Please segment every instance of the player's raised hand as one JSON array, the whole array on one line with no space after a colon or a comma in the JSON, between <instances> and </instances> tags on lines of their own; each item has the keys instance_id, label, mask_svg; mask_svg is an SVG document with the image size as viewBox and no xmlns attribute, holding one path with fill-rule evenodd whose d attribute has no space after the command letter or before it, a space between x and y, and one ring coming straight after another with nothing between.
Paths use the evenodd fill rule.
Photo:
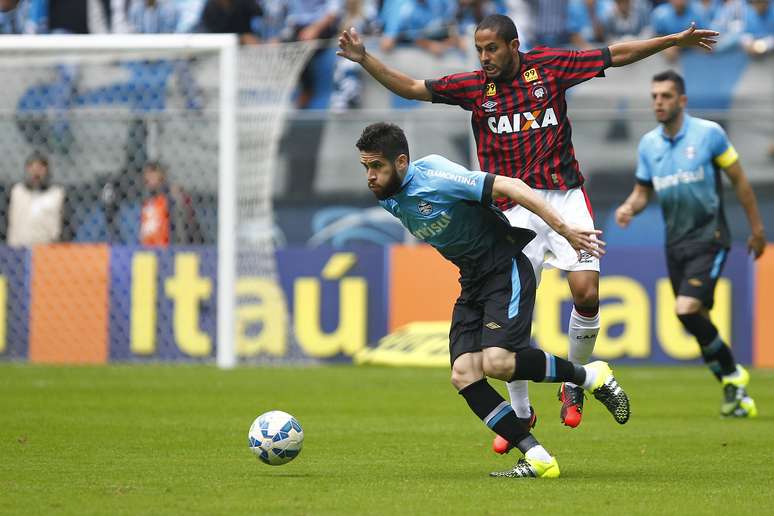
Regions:
<instances>
[{"instance_id":1,"label":"player's raised hand","mask_svg":"<svg viewBox=\"0 0 774 516\"><path fill-rule=\"evenodd\" d=\"M717 43L717 39L715 39L719 34L719 32L705 29L696 29L695 22L692 22L689 28L681 32L676 34L677 38L676 43L677 46L685 48L698 47L710 51L712 50L712 46Z\"/></svg>"},{"instance_id":2,"label":"player's raised hand","mask_svg":"<svg viewBox=\"0 0 774 516\"><path fill-rule=\"evenodd\" d=\"M763 253L765 249L766 245L766 239L764 234L760 233L753 233L748 239L747 243L748 247L748 251L753 254L755 259L758 259Z\"/></svg>"},{"instance_id":3,"label":"player's raised hand","mask_svg":"<svg viewBox=\"0 0 774 516\"><path fill-rule=\"evenodd\" d=\"M366 55L365 46L355 28L353 27L342 32L338 40L340 50L336 52L337 55L345 58L357 63L361 63Z\"/></svg>"},{"instance_id":4,"label":"player's raised hand","mask_svg":"<svg viewBox=\"0 0 774 516\"><path fill-rule=\"evenodd\" d=\"M564 232L563 235L574 249L578 251L585 251L598 258L605 254L605 248L606 243L597 237L602 234L601 230L581 228L574 226L568 226Z\"/></svg>"},{"instance_id":5,"label":"player's raised hand","mask_svg":"<svg viewBox=\"0 0 774 516\"><path fill-rule=\"evenodd\" d=\"M615 220L618 225L623 228L627 228L634 215L634 212L631 206L627 204L623 204L617 208L615 212Z\"/></svg>"}]
</instances>

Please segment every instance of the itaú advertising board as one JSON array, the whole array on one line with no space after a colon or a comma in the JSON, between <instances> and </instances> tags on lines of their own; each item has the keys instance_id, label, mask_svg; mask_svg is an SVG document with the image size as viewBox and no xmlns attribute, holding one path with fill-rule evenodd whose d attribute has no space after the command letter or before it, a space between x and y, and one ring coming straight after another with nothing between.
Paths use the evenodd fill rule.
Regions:
<instances>
[{"instance_id":1,"label":"ita\u00fa advertising board","mask_svg":"<svg viewBox=\"0 0 774 516\"><path fill-rule=\"evenodd\" d=\"M216 353L216 248L203 246L162 249L94 244L36 246L30 250L0 249L0 358L51 363L103 363L109 361L212 361ZM347 250L292 248L277 251L277 279L241 276L237 284L237 354L249 362L307 362L326 361L448 366L448 323L459 288L456 269L429 247L422 246L366 247ZM614 248L603 258L600 286L602 328L594 351L598 358L639 363L676 363L699 360L698 345L685 333L673 313L674 299L664 265L663 248ZM754 285L774 284L774 260L751 261L742 248L732 250L717 290L713 319L741 362L772 366L774 361L757 342L767 333L773 301L769 292ZM535 344L558 355L567 353L566 325L571 304L566 282L559 272L552 270L544 272L534 311L533 337Z\"/></svg>"},{"instance_id":2,"label":"ita\u00fa advertising board","mask_svg":"<svg viewBox=\"0 0 774 516\"><path fill-rule=\"evenodd\" d=\"M277 279L241 275L236 284L236 351L241 358L262 361L350 361L353 354L385 334L387 308L383 292L387 291L383 248L374 247L350 251L299 248L277 251ZM116 360L210 360L216 355L216 282L217 258L215 248L151 251L134 248L115 249L112 256L110 358Z\"/></svg>"},{"instance_id":3,"label":"ita\u00fa advertising board","mask_svg":"<svg viewBox=\"0 0 774 516\"><path fill-rule=\"evenodd\" d=\"M612 248L601 261L600 294L601 330L595 346L595 356L602 359L638 363L674 363L700 361L699 348L693 338L683 330L674 313L674 295L667 275L663 247ZM357 362L448 366L448 353L443 350L453 304L459 289L455 284L457 271L430 247L393 247L391 254L389 335L378 344L356 356ZM732 347L739 362L750 363L761 353L753 349L754 291L755 267L744 249L734 249L730 254L722 278L718 284L712 317L722 336ZM533 340L535 345L558 355L566 355L568 345L567 324L571 307L571 297L566 281L557 270L543 271L533 316Z\"/></svg>"}]
</instances>

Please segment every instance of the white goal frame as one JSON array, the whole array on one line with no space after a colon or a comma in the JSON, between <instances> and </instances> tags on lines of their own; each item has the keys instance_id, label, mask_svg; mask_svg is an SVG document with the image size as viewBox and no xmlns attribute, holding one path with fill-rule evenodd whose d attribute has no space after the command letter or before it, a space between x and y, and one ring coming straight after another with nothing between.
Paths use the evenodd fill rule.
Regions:
<instances>
[{"instance_id":1,"label":"white goal frame","mask_svg":"<svg viewBox=\"0 0 774 516\"><path fill-rule=\"evenodd\" d=\"M238 147L236 121L238 40L235 34L107 34L103 35L40 35L0 36L0 52L10 54L14 52L45 50L51 53L73 51L79 52L121 50L157 51L170 50L209 50L219 54L218 165L218 219L217 242L218 260L217 283L217 349L216 362L219 367L225 369L233 368L236 364L235 342L236 334L235 300L236 264L236 181Z\"/></svg>"}]
</instances>

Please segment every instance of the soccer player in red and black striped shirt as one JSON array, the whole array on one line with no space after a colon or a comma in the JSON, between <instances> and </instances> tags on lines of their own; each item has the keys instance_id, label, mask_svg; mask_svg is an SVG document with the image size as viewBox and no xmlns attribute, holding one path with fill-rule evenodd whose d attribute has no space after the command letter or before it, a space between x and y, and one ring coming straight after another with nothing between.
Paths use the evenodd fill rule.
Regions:
<instances>
[{"instance_id":1,"label":"soccer player in red and black striped shirt","mask_svg":"<svg viewBox=\"0 0 774 516\"><path fill-rule=\"evenodd\" d=\"M616 43L607 48L584 51L540 47L528 52L520 52L517 29L510 17L490 14L477 27L473 37L482 70L456 74L432 80L417 80L385 65L368 52L354 29L341 33L338 55L358 63L379 82L394 93L405 98L457 105L471 112L471 123L477 145L479 162L482 171L519 178L532 187L568 220L593 228L591 208L582 187L584 180L574 153L565 97L567 88L603 74L606 68L624 66L671 47L697 47L710 50L717 32L696 29L693 25L683 32L645 40ZM538 282L543 266L548 265L566 271L574 305L569 324L569 359L576 363L586 363L591 355L599 328L599 263L597 258L584 253L577 253L547 226L524 209L506 200L500 204L512 225L533 229L538 236L523 250L532 263ZM561 419L567 426L576 427L582 418L583 389L570 383L560 386ZM530 407L526 383L517 381L507 384L516 415L534 424L534 413ZM508 442L496 438L494 450L503 453L509 449Z\"/></svg>"}]
</instances>

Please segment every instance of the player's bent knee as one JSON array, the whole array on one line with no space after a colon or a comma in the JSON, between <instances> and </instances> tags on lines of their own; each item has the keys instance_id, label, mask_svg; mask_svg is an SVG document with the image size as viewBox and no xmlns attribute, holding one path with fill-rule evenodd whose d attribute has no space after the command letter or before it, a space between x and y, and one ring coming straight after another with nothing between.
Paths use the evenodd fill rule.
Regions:
<instances>
[{"instance_id":1,"label":"player's bent knee","mask_svg":"<svg viewBox=\"0 0 774 516\"><path fill-rule=\"evenodd\" d=\"M463 360L457 359L452 367L451 378L451 383L458 391L479 380L483 377L483 372L478 361Z\"/></svg>"},{"instance_id":2,"label":"player's bent knee","mask_svg":"<svg viewBox=\"0 0 774 516\"><path fill-rule=\"evenodd\" d=\"M452 369L451 382L454 387L458 391L479 380L483 377L483 372L465 371Z\"/></svg>"},{"instance_id":3,"label":"player's bent knee","mask_svg":"<svg viewBox=\"0 0 774 516\"><path fill-rule=\"evenodd\" d=\"M698 299L686 296L678 296L675 303L675 313L679 316L700 313L703 307L702 302Z\"/></svg>"},{"instance_id":4,"label":"player's bent knee","mask_svg":"<svg viewBox=\"0 0 774 516\"><path fill-rule=\"evenodd\" d=\"M578 271L568 273L568 280L571 290L573 302L576 306L587 307L592 307L599 304L599 274L595 271Z\"/></svg>"},{"instance_id":5,"label":"player's bent knee","mask_svg":"<svg viewBox=\"0 0 774 516\"><path fill-rule=\"evenodd\" d=\"M583 307L592 307L599 304L599 291L597 285L587 285L579 291L573 294L573 301L576 306Z\"/></svg>"},{"instance_id":6,"label":"player's bent knee","mask_svg":"<svg viewBox=\"0 0 774 516\"><path fill-rule=\"evenodd\" d=\"M512 352L503 349L495 348L491 348L484 353L483 362L483 372L486 376L503 380L507 380L512 377L515 365L515 359Z\"/></svg>"}]
</instances>

